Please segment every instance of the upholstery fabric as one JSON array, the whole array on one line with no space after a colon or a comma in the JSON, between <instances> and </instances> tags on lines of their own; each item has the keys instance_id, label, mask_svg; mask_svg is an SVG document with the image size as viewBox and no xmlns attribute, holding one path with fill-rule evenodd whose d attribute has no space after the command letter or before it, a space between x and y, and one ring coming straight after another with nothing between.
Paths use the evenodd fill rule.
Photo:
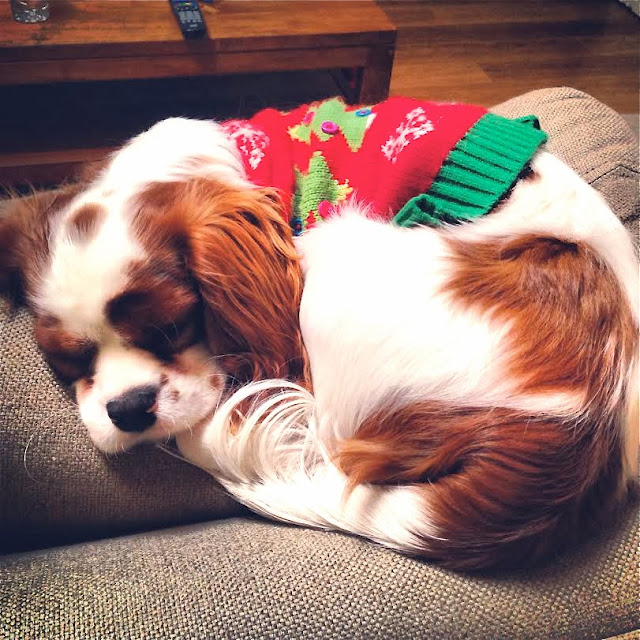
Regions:
<instances>
[{"instance_id":1,"label":"upholstery fabric","mask_svg":"<svg viewBox=\"0 0 640 640\"><path fill-rule=\"evenodd\" d=\"M487 638L574 638L637 637L640 627L638 570L640 540L637 501L598 537L544 567L526 572L471 575L455 574L341 534L293 528L249 517L219 519L246 513L208 476L150 447L118 458L105 458L95 451L78 419L71 397L46 368L32 337L29 314L0 305L0 526L3 552L14 551L153 529L148 533L0 556L0 639L63 638L390 638ZM622 119L598 101L574 89L560 88L532 92L501 105L495 111L512 118L535 113L550 136L550 147L602 192L619 216L638 230L637 145ZM170 529L161 527L207 519L214 521Z\"/></svg>"},{"instance_id":2,"label":"upholstery fabric","mask_svg":"<svg viewBox=\"0 0 640 640\"><path fill-rule=\"evenodd\" d=\"M233 519L7 558L0 564L0 610L4 611L0 637L25 638L35 629L39 638L143 638L147 640L205 638L262 639L267 638L420 640L467 638L477 640L560 638L596 639L631 629L637 625L637 568L639 539L633 510L609 533L538 571L469 577L448 572L348 536L244 519Z\"/></svg>"}]
</instances>

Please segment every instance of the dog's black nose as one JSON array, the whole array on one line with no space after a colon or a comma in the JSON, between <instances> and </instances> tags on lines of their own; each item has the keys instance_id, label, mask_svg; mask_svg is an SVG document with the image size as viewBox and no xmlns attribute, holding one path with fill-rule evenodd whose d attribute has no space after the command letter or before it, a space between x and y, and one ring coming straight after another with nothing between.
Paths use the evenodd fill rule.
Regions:
<instances>
[{"instance_id":1,"label":"dog's black nose","mask_svg":"<svg viewBox=\"0 0 640 640\"><path fill-rule=\"evenodd\" d=\"M113 424L119 429L126 432L142 432L151 426L156 420L156 415L152 410L157 400L158 386L146 386L136 387L113 399L106 404L106 410Z\"/></svg>"}]
</instances>

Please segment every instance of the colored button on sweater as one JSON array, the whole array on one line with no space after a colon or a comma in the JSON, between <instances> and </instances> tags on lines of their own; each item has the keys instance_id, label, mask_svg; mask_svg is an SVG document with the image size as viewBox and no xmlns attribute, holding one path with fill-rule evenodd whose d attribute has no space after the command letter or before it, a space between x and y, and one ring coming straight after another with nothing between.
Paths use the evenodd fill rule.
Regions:
<instances>
[{"instance_id":1,"label":"colored button on sweater","mask_svg":"<svg viewBox=\"0 0 640 640\"><path fill-rule=\"evenodd\" d=\"M537 149L546 139L546 134L538 129L535 117L511 120L491 114L478 106L394 98L370 107L350 107L335 98L283 113L273 109L261 111L248 121L232 120L223 125L239 150L249 178L257 185L274 187L280 190L289 208L289 217L295 233L300 233L335 213L337 205L352 197L369 207L372 216L394 221L398 225L437 224L472 219L489 212L513 185Z\"/></svg>"}]
</instances>

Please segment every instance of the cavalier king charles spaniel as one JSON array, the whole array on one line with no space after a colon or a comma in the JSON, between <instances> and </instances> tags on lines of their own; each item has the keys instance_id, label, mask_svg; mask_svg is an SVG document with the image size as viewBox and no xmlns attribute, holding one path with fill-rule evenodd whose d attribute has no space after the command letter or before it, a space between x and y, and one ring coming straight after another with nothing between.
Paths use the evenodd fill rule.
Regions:
<instances>
[{"instance_id":1,"label":"cavalier king charles spaniel","mask_svg":"<svg viewBox=\"0 0 640 640\"><path fill-rule=\"evenodd\" d=\"M634 487L637 466L638 344L638 267L630 237L602 198L561 161L540 147L487 215L457 221L450 208L440 224L404 226L389 219L411 195L403 192L386 211L366 190L397 178L401 159L419 142L435 138L442 120L417 106L375 139L374 128L384 120L375 106L332 116L315 106L290 115L281 146L270 160L274 179L257 179L251 172L266 163L276 136L255 123L220 123L172 117L134 138L81 181L62 188L5 201L0 218L0 287L22 296L35 315L35 338L55 373L75 387L80 414L96 447L113 454L146 442L175 440L183 457L210 472L235 498L268 517L300 525L345 531L455 569L521 566L544 560L611 515ZM311 164L300 168L284 149L289 141L301 147L334 141L340 158L364 144L370 134L378 164L366 164L367 189L327 166L333 196L299 208L310 192ZM316 170L332 152L311 151ZM293 181L288 193L276 171Z\"/></svg>"}]
</instances>

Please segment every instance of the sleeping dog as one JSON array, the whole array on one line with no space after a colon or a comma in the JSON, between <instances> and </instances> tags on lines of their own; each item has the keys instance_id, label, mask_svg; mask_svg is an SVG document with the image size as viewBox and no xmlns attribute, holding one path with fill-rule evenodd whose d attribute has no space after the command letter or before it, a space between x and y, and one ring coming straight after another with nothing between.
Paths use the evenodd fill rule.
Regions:
<instances>
[{"instance_id":1,"label":"sleeping dog","mask_svg":"<svg viewBox=\"0 0 640 640\"><path fill-rule=\"evenodd\" d=\"M302 525L343 530L456 569L519 566L543 560L622 504L636 477L638 376L638 272L630 238L602 198L544 146L545 137L533 118L510 121L473 106L395 99L376 105L352 108L335 99L285 112L265 110L248 121L213 122L176 118L163 121L128 142L90 177L61 189L6 201L0 220L0 286L23 296L36 318L35 337L58 376L74 384L80 413L96 446L109 454L173 437L185 458L209 471L238 499L267 516Z\"/></svg>"}]
</instances>

